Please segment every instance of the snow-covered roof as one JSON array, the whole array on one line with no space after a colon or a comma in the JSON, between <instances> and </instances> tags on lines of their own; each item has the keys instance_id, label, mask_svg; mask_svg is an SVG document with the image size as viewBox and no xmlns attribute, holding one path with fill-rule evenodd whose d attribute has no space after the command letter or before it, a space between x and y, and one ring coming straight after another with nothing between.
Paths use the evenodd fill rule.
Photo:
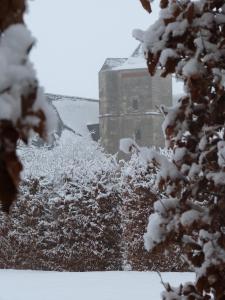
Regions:
<instances>
[{"instance_id":1,"label":"snow-covered roof","mask_svg":"<svg viewBox=\"0 0 225 300\"><path fill-rule=\"evenodd\" d=\"M92 99L76 97L67 96L51 94L46 94L48 99L56 109L62 122L65 127L69 128L73 131L83 136L88 136L89 132L87 125L99 123L99 101L95 99Z\"/></svg>"},{"instance_id":2,"label":"snow-covered roof","mask_svg":"<svg viewBox=\"0 0 225 300\"><path fill-rule=\"evenodd\" d=\"M144 54L142 46L142 44L140 43L136 49L134 51L131 56L132 57L137 57L142 56L143 58Z\"/></svg>"},{"instance_id":3,"label":"snow-covered roof","mask_svg":"<svg viewBox=\"0 0 225 300\"><path fill-rule=\"evenodd\" d=\"M117 70L136 69L146 69L147 67L146 62L146 58L145 60L143 49L140 43L133 53L129 58L107 58L101 70L105 71L106 70Z\"/></svg>"},{"instance_id":4,"label":"snow-covered roof","mask_svg":"<svg viewBox=\"0 0 225 300\"><path fill-rule=\"evenodd\" d=\"M110 70L111 70L116 67L118 67L124 63L127 59L128 58L107 58L104 63L101 69L101 71Z\"/></svg>"},{"instance_id":5,"label":"snow-covered roof","mask_svg":"<svg viewBox=\"0 0 225 300\"><path fill-rule=\"evenodd\" d=\"M133 53L124 63L119 66L113 68L113 70L119 70L136 69L147 69L146 59L145 58L143 49L141 44L140 43Z\"/></svg>"},{"instance_id":6,"label":"snow-covered roof","mask_svg":"<svg viewBox=\"0 0 225 300\"><path fill-rule=\"evenodd\" d=\"M132 57L131 55L131 57L127 59L124 63L117 67L114 67L113 70L121 70L138 69L147 69L147 65L144 56L142 57Z\"/></svg>"}]
</instances>

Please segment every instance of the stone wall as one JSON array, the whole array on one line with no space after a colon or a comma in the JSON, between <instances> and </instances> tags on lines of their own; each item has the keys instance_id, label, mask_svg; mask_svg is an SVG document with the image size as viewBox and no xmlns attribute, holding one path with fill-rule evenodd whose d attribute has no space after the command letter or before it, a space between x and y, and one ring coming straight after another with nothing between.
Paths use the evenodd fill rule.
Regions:
<instances>
[{"instance_id":1,"label":"stone wall","mask_svg":"<svg viewBox=\"0 0 225 300\"><path fill-rule=\"evenodd\" d=\"M171 77L166 78L161 78L158 72L154 77L150 77L146 69L112 70L102 70L99 74L100 108L100 133L102 145L108 153L116 153L119 149L119 139L126 137L131 137L141 146L164 146L164 140L161 127L163 119L161 115L157 111L157 107L161 104L168 106L172 106L172 81Z\"/></svg>"}]
</instances>

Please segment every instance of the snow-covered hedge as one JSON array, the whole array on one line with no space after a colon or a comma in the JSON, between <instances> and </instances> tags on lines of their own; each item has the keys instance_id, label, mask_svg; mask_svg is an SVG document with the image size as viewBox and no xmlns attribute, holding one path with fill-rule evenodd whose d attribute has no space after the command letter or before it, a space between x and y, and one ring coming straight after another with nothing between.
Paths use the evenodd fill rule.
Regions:
<instances>
[{"instance_id":1,"label":"snow-covered hedge","mask_svg":"<svg viewBox=\"0 0 225 300\"><path fill-rule=\"evenodd\" d=\"M27 147L20 145L18 151L24 166L23 177L18 201L14 205L9 219L2 216L0 232L0 268L14 268L76 271L117 270L130 268L134 270L149 270L153 269L166 270L178 270L181 265L176 259L176 254L174 261L168 260L167 256L163 257L157 254L152 256L144 250L143 234L146 230L149 214L152 210L152 202L160 196L153 189L155 170L150 168L143 157L134 153L130 160L126 162L118 162L114 156L106 155L99 146L88 138L78 137L66 131L52 150L46 147L38 148L31 145Z\"/></svg>"},{"instance_id":2,"label":"snow-covered hedge","mask_svg":"<svg viewBox=\"0 0 225 300\"><path fill-rule=\"evenodd\" d=\"M156 169L150 162L148 158L153 150L146 148L138 148L138 152L133 154L128 162L126 162L121 170L121 197L122 201L121 212L121 216L123 232L122 241L123 269L128 270L136 270L143 271L147 270L174 271L178 271L188 270L182 256L182 249L180 243L172 244L163 250L159 247L155 252L150 253L145 249L143 236L146 231L149 215L153 214L153 205L155 201L162 201L163 195L155 189L155 184L157 180ZM169 158L171 154L169 151L161 150L161 154Z\"/></svg>"},{"instance_id":3,"label":"snow-covered hedge","mask_svg":"<svg viewBox=\"0 0 225 300\"><path fill-rule=\"evenodd\" d=\"M20 188L20 196L12 211L12 216L7 224L8 232L4 239L9 245L11 253L8 260L4 259L1 263L2 267L30 268L36 269L82 271L93 270L119 269L121 264L119 245L121 238L121 225L118 207L120 203L117 190L115 186L118 166L114 158L106 156L96 143L92 142L87 138L77 137L65 131L58 144L52 149L21 146L18 151L24 165L23 182Z\"/></svg>"}]
</instances>

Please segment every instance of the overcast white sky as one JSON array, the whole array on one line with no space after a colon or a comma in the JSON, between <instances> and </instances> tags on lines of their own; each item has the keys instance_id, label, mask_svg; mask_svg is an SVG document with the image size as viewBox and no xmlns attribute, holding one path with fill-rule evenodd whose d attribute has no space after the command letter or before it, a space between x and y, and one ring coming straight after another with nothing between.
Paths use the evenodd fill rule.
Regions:
<instances>
[{"instance_id":1,"label":"overcast white sky","mask_svg":"<svg viewBox=\"0 0 225 300\"><path fill-rule=\"evenodd\" d=\"M75 96L94 98L98 99L98 73L106 57L128 57L134 50L137 46L138 42L132 38L132 29L137 28L145 29L157 18L158 12L158 8L156 4L154 8L154 13L150 15L143 10L138 0L93 0L89 1L79 0L66 0L62 1L56 0L28 0L29 10L26 20L28 26L37 40L37 44L32 53L31 58L35 65L41 85L45 87L46 92Z\"/></svg>"}]
</instances>

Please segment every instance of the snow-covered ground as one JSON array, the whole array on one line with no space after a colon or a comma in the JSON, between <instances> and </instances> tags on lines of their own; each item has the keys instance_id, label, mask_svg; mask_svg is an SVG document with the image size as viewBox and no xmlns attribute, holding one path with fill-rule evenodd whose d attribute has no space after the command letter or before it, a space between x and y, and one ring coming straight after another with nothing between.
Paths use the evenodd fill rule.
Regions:
<instances>
[{"instance_id":1,"label":"snow-covered ground","mask_svg":"<svg viewBox=\"0 0 225 300\"><path fill-rule=\"evenodd\" d=\"M0 296L0 300L82 300L148 300L156 300L160 299L160 293L163 289L159 276L153 272L98 272L76 273L69 273L30 271L0 270L0 285L1 289ZM194 273L162 273L163 280L168 281L175 286L182 282L190 281L194 279Z\"/></svg>"}]
</instances>

